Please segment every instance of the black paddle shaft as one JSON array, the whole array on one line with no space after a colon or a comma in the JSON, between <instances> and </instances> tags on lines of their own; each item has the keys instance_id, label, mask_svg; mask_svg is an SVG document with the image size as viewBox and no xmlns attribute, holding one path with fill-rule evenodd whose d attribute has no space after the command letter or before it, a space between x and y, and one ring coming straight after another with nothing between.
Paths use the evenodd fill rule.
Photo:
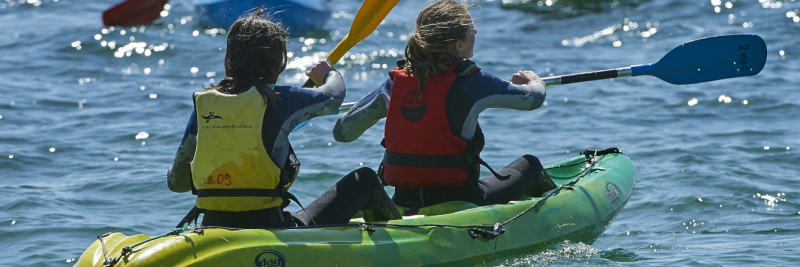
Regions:
<instances>
[{"instance_id":1,"label":"black paddle shaft","mask_svg":"<svg viewBox=\"0 0 800 267\"><path fill-rule=\"evenodd\" d=\"M598 80L607 79L630 76L632 75L631 71L631 67L611 69L581 73L547 77L542 78L546 85L547 86L559 85L566 84Z\"/></svg>"},{"instance_id":2,"label":"black paddle shaft","mask_svg":"<svg viewBox=\"0 0 800 267\"><path fill-rule=\"evenodd\" d=\"M315 85L314 81L310 78L301 86L304 88L311 88L315 86Z\"/></svg>"},{"instance_id":3,"label":"black paddle shaft","mask_svg":"<svg viewBox=\"0 0 800 267\"><path fill-rule=\"evenodd\" d=\"M619 77L617 69L607 69L609 70L604 70L572 74L560 76L561 78L561 84L567 84L580 82L597 80L615 78Z\"/></svg>"}]
</instances>

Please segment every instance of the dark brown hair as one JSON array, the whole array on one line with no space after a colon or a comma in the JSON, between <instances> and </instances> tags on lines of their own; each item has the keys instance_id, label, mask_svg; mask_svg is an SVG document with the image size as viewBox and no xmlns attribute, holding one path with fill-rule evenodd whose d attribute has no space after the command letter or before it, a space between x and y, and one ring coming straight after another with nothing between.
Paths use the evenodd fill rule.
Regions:
<instances>
[{"instance_id":1,"label":"dark brown hair","mask_svg":"<svg viewBox=\"0 0 800 267\"><path fill-rule=\"evenodd\" d=\"M286 39L286 33L280 24L271 21L263 15L262 9L258 8L252 13L239 18L231 27L228 34L225 61L225 77L217 84L206 90L216 90L228 94L241 94L254 86L271 108L276 105L277 94L265 84L275 84L280 73L284 72L287 62Z\"/></svg>"},{"instance_id":2,"label":"dark brown hair","mask_svg":"<svg viewBox=\"0 0 800 267\"><path fill-rule=\"evenodd\" d=\"M411 74L415 75L419 83L417 99L422 96L422 87L426 84L428 78L448 69L453 62L458 59L457 51L453 49L452 44L458 40L464 41L467 35L474 27L469 13L466 6L451 0L436 1L422 10L418 15L415 32L410 37L405 50L407 61L404 69Z\"/></svg>"}]
</instances>

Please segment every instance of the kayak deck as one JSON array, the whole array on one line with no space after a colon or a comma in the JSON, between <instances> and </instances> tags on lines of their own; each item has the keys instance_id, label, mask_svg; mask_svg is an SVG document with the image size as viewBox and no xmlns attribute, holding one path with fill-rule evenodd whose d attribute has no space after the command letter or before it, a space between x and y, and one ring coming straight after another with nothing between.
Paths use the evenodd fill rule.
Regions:
<instances>
[{"instance_id":1,"label":"kayak deck","mask_svg":"<svg viewBox=\"0 0 800 267\"><path fill-rule=\"evenodd\" d=\"M417 215L398 220L365 223L359 219L352 220L350 224L289 229L225 229L219 228L177 229L165 236L152 239L142 234L128 237L121 233L108 234L91 244L74 266L102 266L107 258L117 258L116 266L299 266L322 265L365 266L474 265L508 256L534 252L548 245L566 240L590 244L600 236L627 201L633 189L637 169L624 154L614 153L600 156L581 156L544 166L554 181L561 187L548 193L546 197L531 198L500 205L478 206L463 202L449 202L420 209Z\"/></svg>"}]
</instances>

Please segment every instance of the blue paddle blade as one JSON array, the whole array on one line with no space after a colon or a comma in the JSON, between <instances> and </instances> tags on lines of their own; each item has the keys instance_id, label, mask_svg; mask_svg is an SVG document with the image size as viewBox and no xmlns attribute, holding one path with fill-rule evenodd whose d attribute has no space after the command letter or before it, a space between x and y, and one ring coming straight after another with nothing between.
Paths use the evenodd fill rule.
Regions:
<instances>
[{"instance_id":1,"label":"blue paddle blade","mask_svg":"<svg viewBox=\"0 0 800 267\"><path fill-rule=\"evenodd\" d=\"M743 35L726 35L703 38L688 42L675 48L655 63L635 66L631 66L631 76L650 75L655 76L666 82L674 84L691 84L730 78L756 75L762 70L766 62L767 53L766 44L762 38L757 35Z\"/></svg>"}]
</instances>

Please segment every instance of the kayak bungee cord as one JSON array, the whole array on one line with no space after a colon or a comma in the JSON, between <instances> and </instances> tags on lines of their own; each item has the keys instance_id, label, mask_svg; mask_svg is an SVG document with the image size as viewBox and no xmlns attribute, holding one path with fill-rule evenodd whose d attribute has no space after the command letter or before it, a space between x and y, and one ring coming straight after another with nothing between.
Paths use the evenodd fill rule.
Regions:
<instances>
[{"instance_id":1,"label":"kayak bungee cord","mask_svg":"<svg viewBox=\"0 0 800 267\"><path fill-rule=\"evenodd\" d=\"M588 166L577 174L568 178L577 177L578 178L549 191L546 195L521 212L514 216L503 222L497 222L492 225L483 224L467 225L431 224L417 224L413 225L382 223L373 223L367 222L352 224L316 225L291 227L281 227L269 228L266 230L297 229L332 227L357 227L363 231L374 232L374 227L410 228L433 227L456 228L468 228L467 231L472 239L480 237L490 240L495 239L500 235L505 233L503 226L512 222L532 210L540 208L548 199L559 194L563 190L574 190L574 186L584 177L593 171L598 170L604 170L601 168L597 169L593 168L601 158L608 154L621 153L617 148L608 148L603 150L597 149L587 149L580 153L588 158L581 161L554 166L544 169L548 170L574 166L588 163ZM199 234L203 234L205 229L246 230L245 228L238 228L211 226L202 226L198 227L195 219L195 228L189 227L189 222L184 223L183 227L174 229L166 233L123 248L120 256L115 258L108 258L103 238L108 236L112 233L108 233L98 236L102 246L105 259L105 266L109 267L114 265L122 258L132 253L134 248L141 245L159 238L175 235L190 231Z\"/></svg>"},{"instance_id":2,"label":"kayak bungee cord","mask_svg":"<svg viewBox=\"0 0 800 267\"><path fill-rule=\"evenodd\" d=\"M579 180L587 175L592 171L594 166L598 161L598 151L600 151L600 156L604 156L611 153L619 153L618 149L614 148L608 148L603 150L593 149L588 149L581 153L581 155L587 155L592 152L591 157L579 162L551 167L546 169L553 169L578 165L583 163L590 162L590 165L579 173L574 176L579 176L578 178L568 183L562 185L557 188L550 191L547 195L523 211L502 223L498 222L491 226L483 225L482 228L492 228L492 231L472 228L468 229L468 232L471 238L475 239L480 236L490 240L495 238L501 234L505 233L503 226L515 220L533 209L537 209L551 197L560 193L562 189L574 190L574 186Z\"/></svg>"}]
</instances>

